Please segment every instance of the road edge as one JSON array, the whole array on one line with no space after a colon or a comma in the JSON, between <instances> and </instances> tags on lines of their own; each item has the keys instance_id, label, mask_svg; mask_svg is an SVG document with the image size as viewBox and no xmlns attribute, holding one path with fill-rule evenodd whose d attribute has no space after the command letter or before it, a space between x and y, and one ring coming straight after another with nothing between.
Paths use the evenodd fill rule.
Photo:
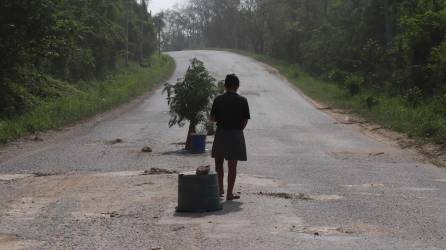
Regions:
<instances>
[{"instance_id":1,"label":"road edge","mask_svg":"<svg viewBox=\"0 0 446 250\"><path fill-rule=\"evenodd\" d=\"M86 133L86 132L101 123L112 120L136 108L158 91L162 87L162 83L172 78L177 66L174 59L167 54L166 55L173 60L173 66L170 72L151 88L143 94L132 99L130 101L117 106L109 110L104 111L87 118L81 119L70 124L56 129L52 129L25 136L17 139L0 145L0 164L4 164L15 160L19 158L30 156L41 151L46 150L51 147L56 147L58 143L59 143L78 134Z\"/></svg>"},{"instance_id":2,"label":"road edge","mask_svg":"<svg viewBox=\"0 0 446 250\"><path fill-rule=\"evenodd\" d=\"M203 49L206 50L223 51L228 53L232 53L237 55L244 56L259 63L269 69L270 71L283 80L309 103L320 111L328 115L337 121L337 123L346 125L371 138L380 142L396 147L409 153L417 160L426 163L430 163L438 167L446 168L446 145L437 145L430 143L423 143L414 139L409 138L406 134L394 131L383 127L379 124L368 121L357 114L355 114L343 109L334 109L324 104L313 99L304 93L299 87L294 84L274 66L262 61L258 60L247 53L240 51L229 49Z\"/></svg>"}]
</instances>

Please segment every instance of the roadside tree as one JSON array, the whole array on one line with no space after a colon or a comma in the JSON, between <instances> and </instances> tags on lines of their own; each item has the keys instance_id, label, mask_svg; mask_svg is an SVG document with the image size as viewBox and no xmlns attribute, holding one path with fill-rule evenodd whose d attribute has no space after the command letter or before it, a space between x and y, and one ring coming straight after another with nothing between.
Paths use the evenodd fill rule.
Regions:
<instances>
[{"instance_id":1,"label":"roadside tree","mask_svg":"<svg viewBox=\"0 0 446 250\"><path fill-rule=\"evenodd\" d=\"M169 126L179 125L180 127L184 126L186 121L190 122L185 146L185 150L191 150L191 137L196 131L196 127L198 124L206 122L208 119L211 106L211 102L218 92L218 89L215 83L216 81L209 73L205 67L203 62L195 58L191 60L191 64L186 73L184 78L180 79L174 84L166 83L163 92L167 92L167 99L170 110L171 118L169 122Z\"/></svg>"}]
</instances>

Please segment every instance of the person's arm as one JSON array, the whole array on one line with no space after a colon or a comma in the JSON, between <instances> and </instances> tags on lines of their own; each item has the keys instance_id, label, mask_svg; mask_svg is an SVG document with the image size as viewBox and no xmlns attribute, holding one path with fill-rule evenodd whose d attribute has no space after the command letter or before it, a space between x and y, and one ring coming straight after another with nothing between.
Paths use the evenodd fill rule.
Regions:
<instances>
[{"instance_id":1,"label":"person's arm","mask_svg":"<svg viewBox=\"0 0 446 250\"><path fill-rule=\"evenodd\" d=\"M216 100L214 100L211 110L210 114L210 118L209 116L211 122L217 122L217 116L216 118L217 109Z\"/></svg>"},{"instance_id":2,"label":"person's arm","mask_svg":"<svg viewBox=\"0 0 446 250\"><path fill-rule=\"evenodd\" d=\"M251 117L250 116L250 112L249 105L247 99L244 99L243 112L244 119L242 121L242 129L244 130L246 127L248 123L248 121Z\"/></svg>"},{"instance_id":3,"label":"person's arm","mask_svg":"<svg viewBox=\"0 0 446 250\"><path fill-rule=\"evenodd\" d=\"M216 122L216 117L214 115L210 115L210 121L212 122Z\"/></svg>"},{"instance_id":4,"label":"person's arm","mask_svg":"<svg viewBox=\"0 0 446 250\"><path fill-rule=\"evenodd\" d=\"M243 120L242 123L242 129L244 130L246 127L248 123L248 122L247 118L246 120Z\"/></svg>"}]
</instances>

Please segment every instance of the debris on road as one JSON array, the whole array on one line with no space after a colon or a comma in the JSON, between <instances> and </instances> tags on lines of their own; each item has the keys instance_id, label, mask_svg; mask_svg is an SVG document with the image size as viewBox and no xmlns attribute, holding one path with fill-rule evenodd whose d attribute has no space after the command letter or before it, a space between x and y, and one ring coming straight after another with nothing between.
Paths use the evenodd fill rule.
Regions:
<instances>
[{"instance_id":1,"label":"debris on road","mask_svg":"<svg viewBox=\"0 0 446 250\"><path fill-rule=\"evenodd\" d=\"M103 213L101 214L105 217L116 218L118 218L122 216L118 213L114 211L112 212Z\"/></svg>"},{"instance_id":2,"label":"debris on road","mask_svg":"<svg viewBox=\"0 0 446 250\"><path fill-rule=\"evenodd\" d=\"M43 142L42 141L44 140L42 138L37 135L35 135L33 139L35 141Z\"/></svg>"},{"instance_id":3,"label":"debris on road","mask_svg":"<svg viewBox=\"0 0 446 250\"><path fill-rule=\"evenodd\" d=\"M376 156L383 155L386 153L384 152L379 152L377 153L370 153L369 156Z\"/></svg>"},{"instance_id":4,"label":"debris on road","mask_svg":"<svg viewBox=\"0 0 446 250\"><path fill-rule=\"evenodd\" d=\"M296 193L298 194L291 193L277 192L279 193L269 192L270 193L259 192L259 195L268 196L276 198L289 199L303 200L310 201L329 201L342 199L344 197L337 195L328 195L324 194L316 195L310 195L303 193Z\"/></svg>"},{"instance_id":5,"label":"debris on road","mask_svg":"<svg viewBox=\"0 0 446 250\"><path fill-rule=\"evenodd\" d=\"M292 193L277 192L279 193L269 192L265 193L263 192L259 192L259 195L268 196L278 198L286 199L290 199L309 200L315 200L308 195L303 193L294 194Z\"/></svg>"},{"instance_id":6,"label":"debris on road","mask_svg":"<svg viewBox=\"0 0 446 250\"><path fill-rule=\"evenodd\" d=\"M201 166L196 169L196 175L208 175L210 171L210 165L206 165L208 166Z\"/></svg>"},{"instance_id":7,"label":"debris on road","mask_svg":"<svg viewBox=\"0 0 446 250\"><path fill-rule=\"evenodd\" d=\"M145 183L136 184L133 186L138 186L136 187L147 185L151 185L155 183L151 182L143 182Z\"/></svg>"},{"instance_id":8,"label":"debris on road","mask_svg":"<svg viewBox=\"0 0 446 250\"><path fill-rule=\"evenodd\" d=\"M124 142L123 139L119 138L117 138L113 140L107 142L107 144L112 145L122 143Z\"/></svg>"},{"instance_id":9,"label":"debris on road","mask_svg":"<svg viewBox=\"0 0 446 250\"><path fill-rule=\"evenodd\" d=\"M174 231L178 231L186 228L184 227L186 226L179 226L175 227L171 230Z\"/></svg>"},{"instance_id":10,"label":"debris on road","mask_svg":"<svg viewBox=\"0 0 446 250\"><path fill-rule=\"evenodd\" d=\"M352 234L354 233L353 229L350 228L340 227L336 229L336 231L347 234Z\"/></svg>"},{"instance_id":11,"label":"debris on road","mask_svg":"<svg viewBox=\"0 0 446 250\"><path fill-rule=\"evenodd\" d=\"M35 172L31 174L35 177L45 177L57 175L57 173L47 172Z\"/></svg>"},{"instance_id":12,"label":"debris on road","mask_svg":"<svg viewBox=\"0 0 446 250\"><path fill-rule=\"evenodd\" d=\"M144 153L148 153L152 152L152 148L148 146L144 146L146 147L143 147L141 151Z\"/></svg>"},{"instance_id":13,"label":"debris on road","mask_svg":"<svg viewBox=\"0 0 446 250\"><path fill-rule=\"evenodd\" d=\"M151 168L150 170L146 170L141 174L144 175L150 175L167 174L177 174L177 171L172 170L168 170L159 168Z\"/></svg>"},{"instance_id":14,"label":"debris on road","mask_svg":"<svg viewBox=\"0 0 446 250\"><path fill-rule=\"evenodd\" d=\"M326 107L319 107L316 109L321 110L330 110L333 108L329 106L324 106Z\"/></svg>"}]
</instances>

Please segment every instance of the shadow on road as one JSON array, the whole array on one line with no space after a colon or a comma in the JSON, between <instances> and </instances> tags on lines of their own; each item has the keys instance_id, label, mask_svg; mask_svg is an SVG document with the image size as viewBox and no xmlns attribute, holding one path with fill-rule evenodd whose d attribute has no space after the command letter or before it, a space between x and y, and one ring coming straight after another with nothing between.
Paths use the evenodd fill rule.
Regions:
<instances>
[{"instance_id":1,"label":"shadow on road","mask_svg":"<svg viewBox=\"0 0 446 250\"><path fill-rule=\"evenodd\" d=\"M163 155L170 155L187 156L200 156L207 155L211 152L208 150L205 151L207 152L200 154L196 154L190 152L190 151L183 149L179 149L181 150L177 150L167 151L160 154Z\"/></svg>"},{"instance_id":2,"label":"shadow on road","mask_svg":"<svg viewBox=\"0 0 446 250\"><path fill-rule=\"evenodd\" d=\"M217 216L224 215L241 211L243 207L241 207L243 203L239 201L226 201L222 203L223 207L223 209L218 211L211 212L193 213L175 212L174 217L191 218L201 218L211 216Z\"/></svg>"}]
</instances>

